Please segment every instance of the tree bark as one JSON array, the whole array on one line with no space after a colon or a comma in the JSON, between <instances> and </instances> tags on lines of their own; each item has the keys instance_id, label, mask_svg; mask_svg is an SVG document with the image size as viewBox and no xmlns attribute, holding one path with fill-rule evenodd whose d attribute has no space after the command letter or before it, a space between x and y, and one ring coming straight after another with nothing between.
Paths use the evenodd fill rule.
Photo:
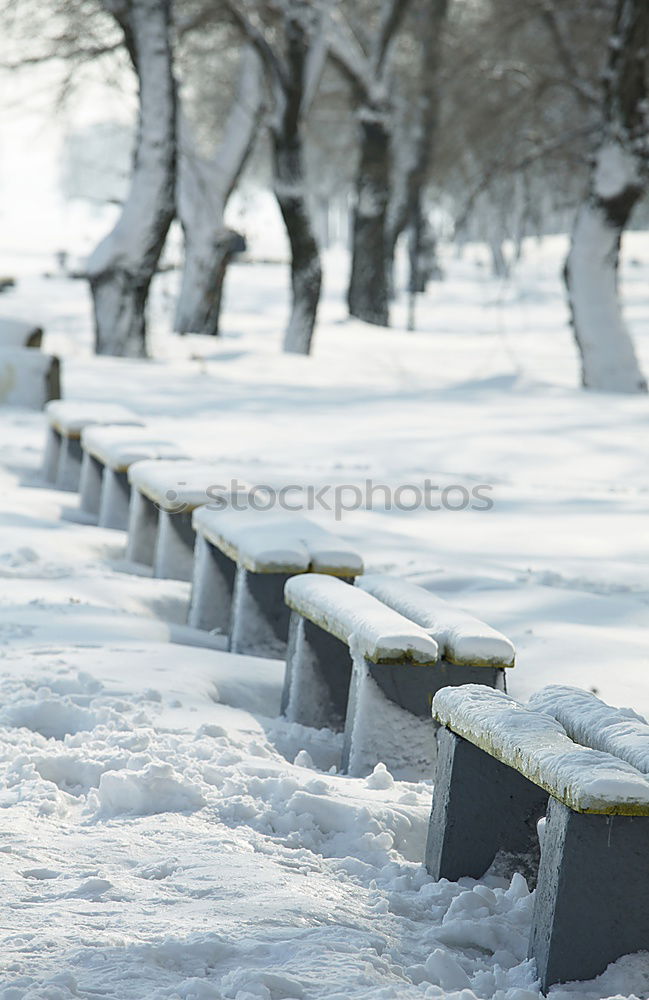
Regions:
<instances>
[{"instance_id":1,"label":"tree bark","mask_svg":"<svg viewBox=\"0 0 649 1000\"><path fill-rule=\"evenodd\" d=\"M434 148L439 106L439 68L442 37L450 0L421 0L415 11L417 36L419 44L419 71L420 83L414 124L397 141L394 158L390 203L388 207L386 248L388 275L394 271L394 256L400 235L409 226L416 231L411 231L409 244L411 272L409 290L424 292L430 276L435 272L434 247L432 264L429 258L430 241L434 239L423 213L423 193L428 179ZM415 257L420 251L423 258L418 262Z\"/></svg>"},{"instance_id":2,"label":"tree bark","mask_svg":"<svg viewBox=\"0 0 649 1000\"><path fill-rule=\"evenodd\" d=\"M320 295L322 274L319 250L307 203L303 148L303 117L307 79L309 48L309 38L299 17L288 17L286 24L286 67L280 111L272 127L274 187L291 248L291 312L284 340L284 351L305 354L310 353Z\"/></svg>"},{"instance_id":3,"label":"tree bark","mask_svg":"<svg viewBox=\"0 0 649 1000\"><path fill-rule=\"evenodd\" d=\"M252 48L247 48L242 54L240 76L234 103L227 120L222 140L212 158L201 157L193 142L188 124L183 119L179 128L180 150L178 177L178 209L185 239L185 255L181 287L177 303L174 329L180 333L218 334L223 284L227 267L232 257L233 233L224 225L224 214L228 199L240 176L253 146L262 111L261 69L258 57Z\"/></svg>"},{"instance_id":4,"label":"tree bark","mask_svg":"<svg viewBox=\"0 0 649 1000\"><path fill-rule=\"evenodd\" d=\"M349 314L370 323L385 326L389 325L389 282L386 223L390 191L391 162L390 133L386 114L366 106L360 113L361 140L352 236L352 264L348 295Z\"/></svg>"},{"instance_id":5,"label":"tree bark","mask_svg":"<svg viewBox=\"0 0 649 1000\"><path fill-rule=\"evenodd\" d=\"M608 69L604 79L600 141L593 160L587 194L577 213L565 270L565 278L575 339L581 358L583 386L594 389L623 392L647 392L647 383L640 369L631 338L624 323L618 289L618 270L621 239L634 206L646 190L649 167L649 153L646 140L647 114L646 52L649 45L649 6L645 0L617 0L615 18L609 45Z\"/></svg>"},{"instance_id":6,"label":"tree bark","mask_svg":"<svg viewBox=\"0 0 649 1000\"><path fill-rule=\"evenodd\" d=\"M175 209L174 192L176 157L175 129L176 97L170 37L170 0L102 0L104 8L116 18L122 29L139 83L139 115L131 186L120 217L113 231L99 244L88 262L88 273L93 297L95 320L95 343L97 353L122 356L146 356L146 336L145 313L148 293Z\"/></svg>"},{"instance_id":7,"label":"tree bark","mask_svg":"<svg viewBox=\"0 0 649 1000\"><path fill-rule=\"evenodd\" d=\"M575 340L581 357L582 385L587 388L623 392L642 392L647 390L647 383L641 372L632 341L623 319L618 289L618 269L621 238L632 210L642 193L642 187L638 185L632 162L619 147L605 146L600 152L588 196L579 208L572 234L571 245L566 263L565 274ZM607 172L606 160L618 159L621 172L626 167L626 180L621 175L618 189L605 194L597 180Z\"/></svg>"}]
</instances>

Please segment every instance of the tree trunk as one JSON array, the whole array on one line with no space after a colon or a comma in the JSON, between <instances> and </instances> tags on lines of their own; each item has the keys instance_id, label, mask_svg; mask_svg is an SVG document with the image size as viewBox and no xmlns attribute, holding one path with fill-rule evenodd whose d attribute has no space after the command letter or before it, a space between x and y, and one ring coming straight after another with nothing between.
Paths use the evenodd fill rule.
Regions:
<instances>
[{"instance_id":1,"label":"tree trunk","mask_svg":"<svg viewBox=\"0 0 649 1000\"><path fill-rule=\"evenodd\" d=\"M301 141L298 137L274 133L274 145L275 192L288 236L291 250L291 313L284 340L284 351L305 354L310 353L320 294L322 276L318 245L314 235L305 197Z\"/></svg>"},{"instance_id":2,"label":"tree trunk","mask_svg":"<svg viewBox=\"0 0 649 1000\"><path fill-rule=\"evenodd\" d=\"M435 235L421 204L421 191L418 195L414 208L409 233L409 290L411 294L425 293L429 280L439 279L443 276L437 260Z\"/></svg>"},{"instance_id":3,"label":"tree trunk","mask_svg":"<svg viewBox=\"0 0 649 1000\"><path fill-rule=\"evenodd\" d=\"M441 42L448 11L449 0L421 0L415 10L416 28L419 45L419 86L414 123L401 129L403 135L399 136L394 153L392 185L387 218L387 259L388 275L393 274L395 252L399 237L407 226L411 227L409 244L411 270L410 291L425 291L426 282L436 270L434 239L422 210L423 193L428 180L436 135L439 103L439 70ZM409 105L407 101L399 107L401 120L408 117ZM424 259L432 244L432 259L427 266ZM423 254L419 264L414 259L413 254ZM413 268L420 273L413 275Z\"/></svg>"},{"instance_id":4,"label":"tree trunk","mask_svg":"<svg viewBox=\"0 0 649 1000\"><path fill-rule=\"evenodd\" d=\"M185 255L181 288L177 304L174 329L181 334L192 333L215 336L220 333L220 317L223 287L227 268L232 258L233 232L224 228L216 233L210 229L209 237L201 240L199 234L185 235Z\"/></svg>"},{"instance_id":5,"label":"tree trunk","mask_svg":"<svg viewBox=\"0 0 649 1000\"><path fill-rule=\"evenodd\" d=\"M601 138L592 166L588 193L577 214L565 274L574 334L582 365L582 383L585 387L607 391L646 392L647 386L636 357L632 341L624 323L618 291L618 269L621 238L634 206L646 190L649 161L646 142L647 112L646 52L649 45L649 6L645 0L617 0L609 45L608 67L603 79Z\"/></svg>"},{"instance_id":6,"label":"tree trunk","mask_svg":"<svg viewBox=\"0 0 649 1000\"><path fill-rule=\"evenodd\" d=\"M291 254L291 312L284 340L284 351L309 355L311 348L320 295L322 276L319 249L307 203L303 148L303 122L313 50L309 49L309 39L302 20L297 16L286 19L286 73L278 106L280 110L272 129L274 180L274 188L290 244Z\"/></svg>"},{"instance_id":7,"label":"tree trunk","mask_svg":"<svg viewBox=\"0 0 649 1000\"><path fill-rule=\"evenodd\" d=\"M389 325L389 282L386 221L390 190L390 170L391 164L390 135L384 114L365 107L361 112L361 129L360 162L357 178L352 241L352 265L348 296L349 314L370 323L385 326Z\"/></svg>"},{"instance_id":8,"label":"tree trunk","mask_svg":"<svg viewBox=\"0 0 649 1000\"><path fill-rule=\"evenodd\" d=\"M623 319L618 292L618 267L621 238L629 216L641 194L630 158L618 147L606 146L600 152L590 192L578 210L565 270L565 277L572 319L573 331L581 359L583 387L622 392L645 392L648 386L641 372L631 339ZM598 184L598 175L605 183L608 170L616 161L618 166L619 188L604 190Z\"/></svg>"},{"instance_id":9,"label":"tree trunk","mask_svg":"<svg viewBox=\"0 0 649 1000\"><path fill-rule=\"evenodd\" d=\"M185 256L181 288L177 303L174 329L180 333L218 334L223 284L227 267L232 257L233 233L224 225L224 214L228 199L240 176L253 146L262 111L261 70L259 59L253 49L247 47L242 54L240 78L234 103L229 115L220 145L213 157L208 159L200 155L193 142L187 122L181 118L178 181L178 207L185 240Z\"/></svg>"},{"instance_id":10,"label":"tree trunk","mask_svg":"<svg viewBox=\"0 0 649 1000\"><path fill-rule=\"evenodd\" d=\"M174 212L174 190L176 161L175 138L175 112L176 98L170 37L170 0L103 0L103 5L116 19L124 31L125 41L138 77L139 89L139 115L131 186L120 217L113 231L99 244L88 262L88 273L94 302L96 351L100 354L124 356L146 356L145 310L149 290Z\"/></svg>"}]
</instances>

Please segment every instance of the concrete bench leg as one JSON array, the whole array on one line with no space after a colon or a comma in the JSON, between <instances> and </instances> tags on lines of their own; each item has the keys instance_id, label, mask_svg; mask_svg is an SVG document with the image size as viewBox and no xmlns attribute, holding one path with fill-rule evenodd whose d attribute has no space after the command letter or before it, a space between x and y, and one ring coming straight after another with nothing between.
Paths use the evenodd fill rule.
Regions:
<instances>
[{"instance_id":1,"label":"concrete bench leg","mask_svg":"<svg viewBox=\"0 0 649 1000\"><path fill-rule=\"evenodd\" d=\"M80 508L88 514L97 516L99 511L104 465L88 452L83 452L80 477Z\"/></svg>"},{"instance_id":2,"label":"concrete bench leg","mask_svg":"<svg viewBox=\"0 0 649 1000\"><path fill-rule=\"evenodd\" d=\"M443 726L437 733L437 763L431 816L426 851L426 867L433 878L455 881L464 876L479 878L488 870L498 855L502 865L503 874L518 870L534 879L538 868L539 850L536 823L546 813L548 794L520 774Z\"/></svg>"},{"instance_id":3,"label":"concrete bench leg","mask_svg":"<svg viewBox=\"0 0 649 1000\"><path fill-rule=\"evenodd\" d=\"M249 572L238 564L236 572L230 638L230 651L255 655L274 656L285 656L288 637L289 610L284 601L284 585L290 574L276 573L261 574Z\"/></svg>"},{"instance_id":4,"label":"concrete bench leg","mask_svg":"<svg viewBox=\"0 0 649 1000\"><path fill-rule=\"evenodd\" d=\"M236 568L236 564L223 553L211 545L202 535L197 534L195 543L191 597L188 615L188 624L199 629L224 633L229 632Z\"/></svg>"},{"instance_id":5,"label":"concrete bench leg","mask_svg":"<svg viewBox=\"0 0 649 1000\"><path fill-rule=\"evenodd\" d=\"M593 978L603 972L608 964L627 954L648 949L649 938L649 818L577 814L556 800L550 798L537 887L530 944L530 957L535 957L544 993L554 983Z\"/></svg>"},{"instance_id":6,"label":"concrete bench leg","mask_svg":"<svg viewBox=\"0 0 649 1000\"><path fill-rule=\"evenodd\" d=\"M101 527L124 530L128 530L130 498L131 492L126 472L116 472L105 465L104 469L99 508L98 523Z\"/></svg>"},{"instance_id":7,"label":"concrete bench leg","mask_svg":"<svg viewBox=\"0 0 649 1000\"><path fill-rule=\"evenodd\" d=\"M73 492L77 492L79 488L83 453L79 438L62 437L56 480L56 489Z\"/></svg>"},{"instance_id":8,"label":"concrete bench leg","mask_svg":"<svg viewBox=\"0 0 649 1000\"><path fill-rule=\"evenodd\" d=\"M129 560L136 563L152 566L154 557L158 527L158 509L155 504L136 489L132 489L129 513L128 535L126 555Z\"/></svg>"},{"instance_id":9,"label":"concrete bench leg","mask_svg":"<svg viewBox=\"0 0 649 1000\"><path fill-rule=\"evenodd\" d=\"M343 642L292 611L290 617L288 647L285 678L282 700L282 712L289 720L317 728L341 729L346 715L352 666L349 650Z\"/></svg>"},{"instance_id":10,"label":"concrete bench leg","mask_svg":"<svg viewBox=\"0 0 649 1000\"><path fill-rule=\"evenodd\" d=\"M342 770L356 776L363 776L371 772L379 760L400 777L411 779L432 778L434 771L436 751L435 730L430 717L430 698L427 693L432 681L431 677L438 665L416 666L409 663L385 664L374 664L363 658L354 657L349 699L345 723L342 762Z\"/></svg>"},{"instance_id":11,"label":"concrete bench leg","mask_svg":"<svg viewBox=\"0 0 649 1000\"><path fill-rule=\"evenodd\" d=\"M155 577L190 581L192 576L195 535L192 525L192 512L176 513L160 511L157 537L154 556L153 568Z\"/></svg>"},{"instance_id":12,"label":"concrete bench leg","mask_svg":"<svg viewBox=\"0 0 649 1000\"><path fill-rule=\"evenodd\" d=\"M48 426L42 472L43 479L49 483L55 483L57 477L61 447L61 436L57 430Z\"/></svg>"}]
</instances>

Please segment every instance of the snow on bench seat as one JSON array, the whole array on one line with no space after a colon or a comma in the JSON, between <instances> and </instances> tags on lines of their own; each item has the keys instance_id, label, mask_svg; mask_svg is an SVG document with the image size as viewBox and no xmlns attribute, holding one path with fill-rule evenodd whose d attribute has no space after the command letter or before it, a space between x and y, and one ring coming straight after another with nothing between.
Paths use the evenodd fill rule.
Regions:
<instances>
[{"instance_id":1,"label":"snow on bench seat","mask_svg":"<svg viewBox=\"0 0 649 1000\"><path fill-rule=\"evenodd\" d=\"M262 512L249 509L237 510L231 509L219 510L205 506L195 510L193 521L195 530L234 561L253 573L300 573L310 570L335 576L353 577L363 572L363 562L358 553L345 546L341 539L302 516L270 511Z\"/></svg>"},{"instance_id":2,"label":"snow on bench seat","mask_svg":"<svg viewBox=\"0 0 649 1000\"><path fill-rule=\"evenodd\" d=\"M317 574L308 574L288 579L285 589L285 601L290 608L342 641L356 652L374 663L387 663L409 661L416 664L436 664L438 657L438 645L424 629L363 591L349 586L331 577Z\"/></svg>"},{"instance_id":3,"label":"snow on bench seat","mask_svg":"<svg viewBox=\"0 0 649 1000\"><path fill-rule=\"evenodd\" d=\"M434 879L480 878L489 867L506 876L517 869L533 880L538 874L528 955L535 960L543 992L555 983L594 978L620 957L646 948L649 937L649 781L646 775L618 756L575 743L555 716L524 707L503 693L477 685L439 690L433 700L433 714L439 723L437 765L425 865ZM554 709L574 733L593 735L595 719L606 725L614 713L577 695L558 708L561 696L556 690L534 698L534 705ZM536 823L545 815L540 860ZM619 732L606 741L612 747Z\"/></svg>"},{"instance_id":4,"label":"snow on bench seat","mask_svg":"<svg viewBox=\"0 0 649 1000\"><path fill-rule=\"evenodd\" d=\"M0 404L42 410L50 401L60 398L60 364L58 358L33 349L17 347L4 347L0 339Z\"/></svg>"},{"instance_id":5,"label":"snow on bench seat","mask_svg":"<svg viewBox=\"0 0 649 1000\"><path fill-rule=\"evenodd\" d=\"M32 322L2 316L0 320L0 347L11 347L37 349L41 347L43 331L40 326Z\"/></svg>"},{"instance_id":6,"label":"snow on bench seat","mask_svg":"<svg viewBox=\"0 0 649 1000\"><path fill-rule=\"evenodd\" d=\"M578 745L568 736L559 722L550 716L524 707L505 693L475 685L467 685L460 687L443 689L434 696L432 708L434 719L519 773L576 812L629 816L649 816L649 780L630 764L607 753Z\"/></svg>"},{"instance_id":7,"label":"snow on bench seat","mask_svg":"<svg viewBox=\"0 0 649 1000\"><path fill-rule=\"evenodd\" d=\"M82 448L96 458L104 465L117 472L126 472L135 461L166 459L170 460L187 459L187 455L179 446L157 436L154 430L145 425L141 426L93 426L84 429L82 433Z\"/></svg>"},{"instance_id":8,"label":"snow on bench seat","mask_svg":"<svg viewBox=\"0 0 649 1000\"><path fill-rule=\"evenodd\" d=\"M141 424L137 417L129 410L119 404L64 400L58 400L49 404L46 409L48 424L63 436L79 439L84 428L92 424Z\"/></svg>"},{"instance_id":9,"label":"snow on bench seat","mask_svg":"<svg viewBox=\"0 0 649 1000\"><path fill-rule=\"evenodd\" d=\"M427 630L433 635L439 646L441 656L451 664L508 668L515 666L515 651L513 644L502 634L466 612L458 609L421 587L393 576L381 574L368 574L359 578L357 586Z\"/></svg>"},{"instance_id":10,"label":"snow on bench seat","mask_svg":"<svg viewBox=\"0 0 649 1000\"><path fill-rule=\"evenodd\" d=\"M83 429L81 436L81 445L83 453L80 486L80 507L102 527L126 529L128 525L128 509L130 501L130 487L126 474L130 466L139 460L186 459L187 455L177 445L156 436L155 430L144 425L92 425Z\"/></svg>"},{"instance_id":11,"label":"snow on bench seat","mask_svg":"<svg viewBox=\"0 0 649 1000\"><path fill-rule=\"evenodd\" d=\"M546 713L559 721L571 739L578 743L613 755L627 762L645 775L649 775L649 725L646 720L630 709L611 707L590 692L582 689L560 685L550 685L533 694L527 706L534 711Z\"/></svg>"},{"instance_id":12,"label":"snow on bench seat","mask_svg":"<svg viewBox=\"0 0 649 1000\"><path fill-rule=\"evenodd\" d=\"M192 576L195 534L192 524L192 511L198 506L209 503L215 495L222 496L223 487L219 484L224 476L222 468L191 460L147 460L130 464L127 475L131 488L128 530L127 558L133 562L152 567L154 576L190 581Z\"/></svg>"},{"instance_id":13,"label":"snow on bench seat","mask_svg":"<svg viewBox=\"0 0 649 1000\"><path fill-rule=\"evenodd\" d=\"M219 484L223 476L222 468L192 460L143 460L132 464L128 471L129 482L143 495L162 509L171 512L181 511L186 512L211 502L216 494L221 495L222 488Z\"/></svg>"},{"instance_id":14,"label":"snow on bench seat","mask_svg":"<svg viewBox=\"0 0 649 1000\"><path fill-rule=\"evenodd\" d=\"M79 487L83 454L80 441L82 431L88 426L98 424L126 424L138 425L142 422L128 409L118 404L62 400L48 403L46 410L48 429L43 470L43 475L46 481L54 483L59 490L77 491Z\"/></svg>"}]
</instances>

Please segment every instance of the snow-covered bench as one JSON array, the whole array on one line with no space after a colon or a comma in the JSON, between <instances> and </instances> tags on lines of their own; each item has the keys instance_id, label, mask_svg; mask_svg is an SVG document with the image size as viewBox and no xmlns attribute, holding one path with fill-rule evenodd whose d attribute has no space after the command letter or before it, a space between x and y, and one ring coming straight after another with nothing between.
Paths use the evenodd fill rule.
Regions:
<instances>
[{"instance_id":1,"label":"snow-covered bench","mask_svg":"<svg viewBox=\"0 0 649 1000\"><path fill-rule=\"evenodd\" d=\"M81 437L82 432L87 426L101 424L137 424L141 423L131 411L118 404L85 402L64 400L49 403L46 408L48 428L43 468L43 478L48 482L55 484L58 489L76 492L79 488L82 460Z\"/></svg>"},{"instance_id":2,"label":"snow-covered bench","mask_svg":"<svg viewBox=\"0 0 649 1000\"><path fill-rule=\"evenodd\" d=\"M130 561L153 568L153 576L190 581L192 576L195 533L192 524L192 513L195 508L209 503L223 478L223 470L194 460L146 460L130 464L127 475L131 488L128 530L127 557Z\"/></svg>"},{"instance_id":3,"label":"snow-covered bench","mask_svg":"<svg viewBox=\"0 0 649 1000\"><path fill-rule=\"evenodd\" d=\"M289 719L308 726L336 728L344 727L343 765L352 773L364 773L380 761L402 773L420 777L430 776L435 756L434 730L430 720L430 704L434 692L445 685L478 682L504 688L504 670L514 665L514 649L509 640L485 624L460 611L421 588L394 577L370 574L358 577L355 588L342 588L335 582L308 576L287 581L285 599L292 611L282 709ZM357 644L368 628L381 630L384 626L390 636L402 632L404 644L387 653L382 646L369 654ZM410 640L419 642L425 635L427 660L420 660L410 650Z\"/></svg>"},{"instance_id":4,"label":"snow-covered bench","mask_svg":"<svg viewBox=\"0 0 649 1000\"><path fill-rule=\"evenodd\" d=\"M440 690L433 699L432 714L439 724L437 768L426 856L427 869L436 878L480 877L495 862L534 871L538 857L537 820L545 816L529 953L535 958L543 990L558 982L593 978L624 954L648 949L649 933L649 726L632 713L613 709L586 692L568 697L565 689L535 696L533 704L543 712L524 707L503 692L470 685ZM593 749L589 744L613 750Z\"/></svg>"},{"instance_id":5,"label":"snow-covered bench","mask_svg":"<svg viewBox=\"0 0 649 1000\"><path fill-rule=\"evenodd\" d=\"M379 760L402 776L430 774L434 759L434 730L430 723L429 692L433 686L439 653L437 644L428 632L365 592L328 576L308 574L288 579L284 599L291 610L286 675L281 708L288 719L308 726L344 729L342 769L358 776L369 772Z\"/></svg>"},{"instance_id":6,"label":"snow-covered bench","mask_svg":"<svg viewBox=\"0 0 649 1000\"><path fill-rule=\"evenodd\" d=\"M131 491L127 475L129 467L136 462L144 460L172 460L188 458L176 444L158 438L153 431L145 426L102 425L85 427L81 436L81 446L83 454L80 481L80 506L89 516L96 517L99 525L103 527L127 530L128 526L130 495Z\"/></svg>"},{"instance_id":7,"label":"snow-covered bench","mask_svg":"<svg viewBox=\"0 0 649 1000\"><path fill-rule=\"evenodd\" d=\"M13 347L3 347L0 339L0 404L41 410L49 401L60 398L60 364L58 358L29 348Z\"/></svg>"},{"instance_id":8,"label":"snow-covered bench","mask_svg":"<svg viewBox=\"0 0 649 1000\"><path fill-rule=\"evenodd\" d=\"M12 318L0 317L0 347L31 348L41 348L43 329L31 322Z\"/></svg>"},{"instance_id":9,"label":"snow-covered bench","mask_svg":"<svg viewBox=\"0 0 649 1000\"><path fill-rule=\"evenodd\" d=\"M364 570L361 557L338 537L298 514L283 513L204 506L194 510L193 522L196 538L192 592L188 623L197 628L228 632L231 652L284 656L288 636L289 610L284 601L284 585L290 576L310 571L340 577L350 582Z\"/></svg>"}]
</instances>

